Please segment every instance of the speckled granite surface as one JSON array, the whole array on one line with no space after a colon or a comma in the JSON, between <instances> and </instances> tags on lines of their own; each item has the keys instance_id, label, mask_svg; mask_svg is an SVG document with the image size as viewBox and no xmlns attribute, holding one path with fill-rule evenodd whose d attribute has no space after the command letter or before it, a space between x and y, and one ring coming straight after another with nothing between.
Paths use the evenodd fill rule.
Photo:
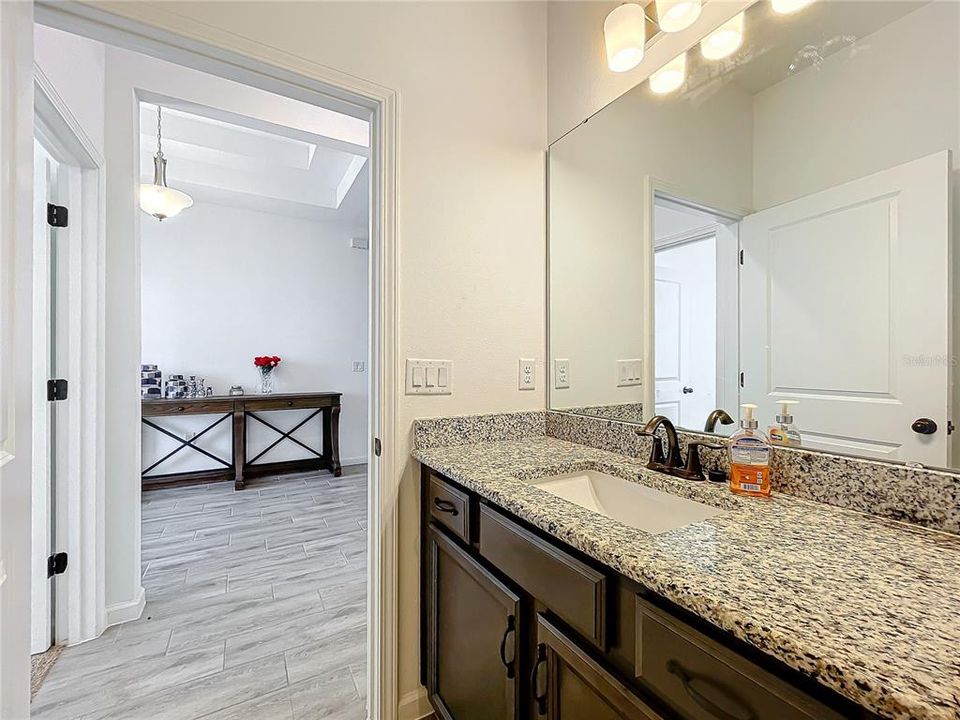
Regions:
<instances>
[{"instance_id":1,"label":"speckled granite surface","mask_svg":"<svg viewBox=\"0 0 960 720\"><path fill-rule=\"evenodd\" d=\"M921 525L929 528L960 534L960 473L911 467L890 463L792 448L776 448L773 454L771 480L774 490L818 502ZM637 426L612 420L547 411L546 435L643 459L649 456L649 439L636 437ZM704 468L729 468L726 451L701 450ZM692 440L723 441L719 437L698 433L680 432L680 441L685 454L686 443Z\"/></svg>"},{"instance_id":2,"label":"speckled granite surface","mask_svg":"<svg viewBox=\"0 0 960 720\"><path fill-rule=\"evenodd\" d=\"M960 719L960 538L780 494L768 500L739 499L721 486L683 481L645 470L640 460L550 437L530 435L522 439L417 448L414 457L558 538L884 717L900 719ZM528 484L525 480L580 469L597 469L724 509L714 518L654 536L590 512Z\"/></svg>"},{"instance_id":3,"label":"speckled granite surface","mask_svg":"<svg viewBox=\"0 0 960 720\"><path fill-rule=\"evenodd\" d=\"M627 403L560 408L561 412L592 417L603 418L632 423L644 423L643 406L642 402Z\"/></svg>"}]
</instances>

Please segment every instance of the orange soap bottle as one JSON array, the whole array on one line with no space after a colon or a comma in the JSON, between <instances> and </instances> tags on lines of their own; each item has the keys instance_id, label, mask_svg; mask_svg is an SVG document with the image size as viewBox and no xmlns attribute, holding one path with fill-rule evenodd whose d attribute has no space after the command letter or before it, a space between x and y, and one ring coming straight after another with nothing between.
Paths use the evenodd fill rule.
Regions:
<instances>
[{"instance_id":1,"label":"orange soap bottle","mask_svg":"<svg viewBox=\"0 0 960 720\"><path fill-rule=\"evenodd\" d=\"M743 412L740 423L741 429L729 439L729 454L731 467L730 476L730 488L733 493L743 495L765 497L770 495L770 468L771 446L763 433L758 432L758 423L754 416L754 411L757 406L753 404L742 404Z\"/></svg>"}]
</instances>

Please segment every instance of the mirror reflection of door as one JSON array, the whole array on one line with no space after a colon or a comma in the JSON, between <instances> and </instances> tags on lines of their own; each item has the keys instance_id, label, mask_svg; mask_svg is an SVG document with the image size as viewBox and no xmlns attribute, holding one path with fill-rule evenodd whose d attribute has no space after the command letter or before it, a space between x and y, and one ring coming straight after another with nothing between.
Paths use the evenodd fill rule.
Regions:
<instances>
[{"instance_id":1,"label":"mirror reflection of door","mask_svg":"<svg viewBox=\"0 0 960 720\"><path fill-rule=\"evenodd\" d=\"M713 232L701 233L665 244L655 252L655 378L656 413L670 418L676 425L693 429L702 428L705 419L716 406L717 355L716 320L717 283L716 236Z\"/></svg>"},{"instance_id":2,"label":"mirror reflection of door","mask_svg":"<svg viewBox=\"0 0 960 720\"><path fill-rule=\"evenodd\" d=\"M745 218L740 229L745 262L741 274L741 360L744 373L743 400L759 404L758 415L766 421L774 417L779 399L800 399L794 413L805 446L890 460L912 460L939 467L950 463L947 423L952 371L948 317L951 300L949 282L949 154L941 151L756 213ZM929 428L915 423L924 419L933 420Z\"/></svg>"}]
</instances>

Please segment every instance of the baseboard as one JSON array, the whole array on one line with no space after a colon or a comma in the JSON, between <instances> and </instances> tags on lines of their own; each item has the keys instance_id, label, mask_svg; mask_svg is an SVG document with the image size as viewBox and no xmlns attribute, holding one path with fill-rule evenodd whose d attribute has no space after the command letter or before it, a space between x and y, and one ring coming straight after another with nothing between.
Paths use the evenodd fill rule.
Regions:
<instances>
[{"instance_id":1,"label":"baseboard","mask_svg":"<svg viewBox=\"0 0 960 720\"><path fill-rule=\"evenodd\" d=\"M130 601L123 602L110 605L106 607L106 626L111 626L139 619L145 607L145 591L141 585L138 589L136 598Z\"/></svg>"},{"instance_id":2,"label":"baseboard","mask_svg":"<svg viewBox=\"0 0 960 720\"><path fill-rule=\"evenodd\" d=\"M433 709L429 702L427 693L425 688L421 687L416 690L408 693L401 697L398 708L398 720L420 720L429 717L433 714Z\"/></svg>"},{"instance_id":3,"label":"baseboard","mask_svg":"<svg viewBox=\"0 0 960 720\"><path fill-rule=\"evenodd\" d=\"M359 456L354 458L341 458L341 468L347 468L348 466L359 465L363 465L367 464L367 456Z\"/></svg>"}]
</instances>

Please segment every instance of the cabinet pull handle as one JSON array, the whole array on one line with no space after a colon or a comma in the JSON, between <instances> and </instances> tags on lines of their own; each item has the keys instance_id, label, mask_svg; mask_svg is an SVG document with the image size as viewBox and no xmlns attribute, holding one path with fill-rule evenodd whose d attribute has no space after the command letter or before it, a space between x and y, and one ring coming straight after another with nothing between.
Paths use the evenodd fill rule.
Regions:
<instances>
[{"instance_id":1,"label":"cabinet pull handle","mask_svg":"<svg viewBox=\"0 0 960 720\"><path fill-rule=\"evenodd\" d=\"M538 715L545 715L547 711L546 702L548 689L544 682L544 688L542 693L538 692L539 668L546 660L545 645L542 643L537 645L536 656L536 660L531 673L530 685L536 702Z\"/></svg>"},{"instance_id":2,"label":"cabinet pull handle","mask_svg":"<svg viewBox=\"0 0 960 720\"><path fill-rule=\"evenodd\" d=\"M441 512L448 513L456 517L459 513L453 502L434 497L434 506Z\"/></svg>"},{"instance_id":3,"label":"cabinet pull handle","mask_svg":"<svg viewBox=\"0 0 960 720\"><path fill-rule=\"evenodd\" d=\"M515 670L514 666L515 660L515 644L512 645L511 659L507 661L506 654L506 647L508 636L515 632L515 616L509 615L507 621L507 625L502 637L499 649L500 658L502 663L506 669L506 678L513 679L515 675Z\"/></svg>"},{"instance_id":4,"label":"cabinet pull handle","mask_svg":"<svg viewBox=\"0 0 960 720\"><path fill-rule=\"evenodd\" d=\"M707 678L697 678L692 676L676 661L672 659L667 662L667 670L678 677L689 697L704 710L719 720L755 720L755 715L751 709L743 706L739 699L730 696L729 690ZM715 687L728 697L730 711L723 709L696 689L694 684L698 679Z\"/></svg>"}]
</instances>

